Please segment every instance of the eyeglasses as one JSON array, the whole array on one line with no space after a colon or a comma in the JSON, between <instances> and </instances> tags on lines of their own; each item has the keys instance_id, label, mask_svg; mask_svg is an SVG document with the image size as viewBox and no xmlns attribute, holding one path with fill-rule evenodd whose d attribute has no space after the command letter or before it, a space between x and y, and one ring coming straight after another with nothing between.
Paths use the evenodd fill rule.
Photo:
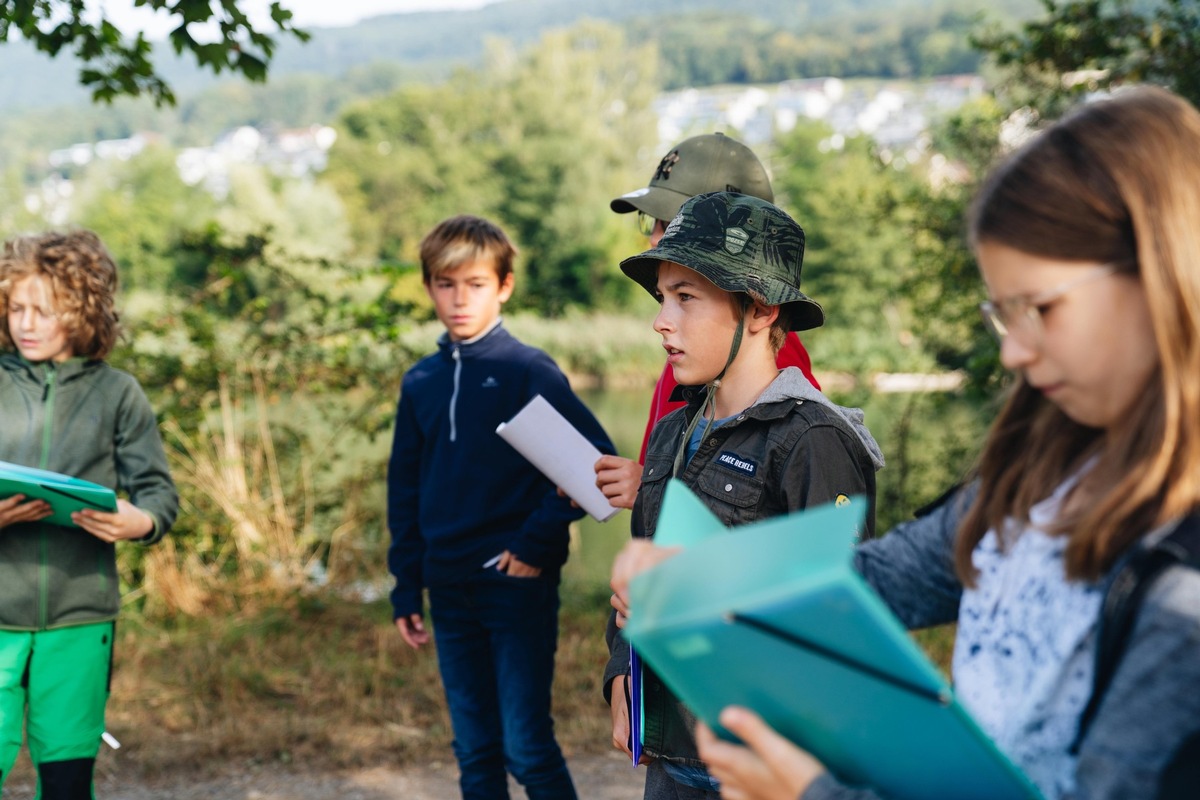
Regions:
<instances>
[{"instance_id":1,"label":"eyeglasses","mask_svg":"<svg viewBox=\"0 0 1200 800\"><path fill-rule=\"evenodd\" d=\"M641 234L647 237L651 237L660 222L657 218L642 211L637 211L637 219L638 229ZM661 223L665 227L666 223Z\"/></svg>"},{"instance_id":2,"label":"eyeglasses","mask_svg":"<svg viewBox=\"0 0 1200 800\"><path fill-rule=\"evenodd\" d=\"M1027 347L1040 348L1044 336L1043 315L1048 308L1072 289L1118 272L1118 264L1106 264L1085 271L1084 274L1045 291L1027 295L1010 297L1000 301L984 301L978 305L986 328L1001 344L1006 337L1011 336Z\"/></svg>"}]
</instances>

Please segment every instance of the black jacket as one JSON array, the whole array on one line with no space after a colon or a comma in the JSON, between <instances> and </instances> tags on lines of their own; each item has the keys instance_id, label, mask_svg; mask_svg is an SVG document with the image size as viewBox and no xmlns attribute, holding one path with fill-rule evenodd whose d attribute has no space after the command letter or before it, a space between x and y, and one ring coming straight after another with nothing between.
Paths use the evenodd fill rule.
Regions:
<instances>
[{"instance_id":1,"label":"black jacket","mask_svg":"<svg viewBox=\"0 0 1200 800\"><path fill-rule=\"evenodd\" d=\"M874 534L875 471L884 464L876 443L863 425L859 410L839 408L812 387L797 368L784 370L754 405L718 428L713 429L678 476L726 526L736 526L837 500L841 496L866 495L870 504L864 538ZM647 452L641 486L633 511L632 532L635 537L653 536L676 451L690 421L703 403L703 391L692 386L681 389L689 405L664 417L654 428ZM648 667L644 667L644 750L651 756L700 765L692 735L695 719ZM608 637L611 655L604 677L605 696L611 697L611 679L628 673L629 649L610 614Z\"/></svg>"}]
</instances>

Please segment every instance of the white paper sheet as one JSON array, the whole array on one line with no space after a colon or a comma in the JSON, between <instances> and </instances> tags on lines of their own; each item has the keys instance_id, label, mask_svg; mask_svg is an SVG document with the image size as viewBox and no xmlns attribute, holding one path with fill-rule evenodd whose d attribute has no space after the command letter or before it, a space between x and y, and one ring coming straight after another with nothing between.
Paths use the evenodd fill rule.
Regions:
<instances>
[{"instance_id":1,"label":"white paper sheet","mask_svg":"<svg viewBox=\"0 0 1200 800\"><path fill-rule=\"evenodd\" d=\"M593 517L603 523L620 510L612 506L595 484L596 477L594 465L602 453L576 429L553 407L541 395L537 395L509 421L498 426L496 432Z\"/></svg>"}]
</instances>

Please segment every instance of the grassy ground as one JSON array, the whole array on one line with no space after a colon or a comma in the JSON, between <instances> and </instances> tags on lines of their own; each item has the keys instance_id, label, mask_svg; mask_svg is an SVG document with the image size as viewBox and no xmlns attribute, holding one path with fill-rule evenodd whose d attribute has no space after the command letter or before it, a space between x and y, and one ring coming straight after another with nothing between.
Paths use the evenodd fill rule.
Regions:
<instances>
[{"instance_id":1,"label":"grassy ground","mask_svg":"<svg viewBox=\"0 0 1200 800\"><path fill-rule=\"evenodd\" d=\"M322 769L397 765L449 759L451 734L433 652L414 653L403 644L393 628L386 600L369 604L310 598L244 615L184 619L169 625L151 624L129 615L120 625L108 729L121 741L124 769L152 778L163 772L193 769L202 774L226 764L296 763ZM568 756L606 752L610 747L608 713L598 684L607 655L602 633L607 613L607 593L598 588L581 589L568 583L564 588L554 708L559 740ZM917 638L937 662L945 667L954 636L949 630L921 633ZM29 772L24 756L17 774Z\"/></svg>"},{"instance_id":2,"label":"grassy ground","mask_svg":"<svg viewBox=\"0 0 1200 800\"><path fill-rule=\"evenodd\" d=\"M391 624L390 606L384 601L364 605L346 600L305 598L290 604L241 615L181 619L167 626L131 618L121 621L108 728L122 742L123 759L137 764L148 776L161 769L238 760L301 762L333 768L413 761L448 754L451 735L433 652L414 652L405 646ZM568 754L607 750L608 712L600 694L599 681L607 655L602 633L607 613L607 593L565 585L554 702L559 738Z\"/></svg>"}]
</instances>

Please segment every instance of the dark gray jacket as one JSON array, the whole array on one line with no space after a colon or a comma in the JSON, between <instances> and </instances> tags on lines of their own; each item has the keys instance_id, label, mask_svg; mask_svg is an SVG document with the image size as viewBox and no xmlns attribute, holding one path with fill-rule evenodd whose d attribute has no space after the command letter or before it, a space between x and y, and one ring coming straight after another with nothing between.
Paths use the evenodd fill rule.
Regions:
<instances>
[{"instance_id":1,"label":"dark gray jacket","mask_svg":"<svg viewBox=\"0 0 1200 800\"><path fill-rule=\"evenodd\" d=\"M154 413L135 378L100 361L70 360L61 364L31 363L12 352L0 354L0 460L62 473L127 493L131 502L154 518L154 530L147 542L156 541L172 526L179 501L168 468ZM41 630L115 619L120 604L114 546L78 528L37 522L16 524L0 530L0 630Z\"/></svg>"},{"instance_id":2,"label":"dark gray jacket","mask_svg":"<svg viewBox=\"0 0 1200 800\"><path fill-rule=\"evenodd\" d=\"M1108 800L1157 797L1165 776L1200 759L1200 620L1200 571L1178 565L1167 570L1153 585L1142 604L1123 657L1093 721L1080 744L1074 800ZM956 621L962 588L953 567L953 541L970 494L945 503L927 516L899 526L883 537L860 546L856 559L857 568L908 628L913 629ZM880 795L843 786L828 774L817 780L803 796L803 800L867 800Z\"/></svg>"},{"instance_id":3,"label":"dark gray jacket","mask_svg":"<svg viewBox=\"0 0 1200 800\"><path fill-rule=\"evenodd\" d=\"M753 406L709 434L679 477L726 526L736 526L833 501L840 496L866 495L870 503L864 535L871 536L874 530L875 471L884 465L877 445L862 423L861 410L838 407L818 392L797 368L784 369ZM654 428L648 447L641 486L633 511L632 532L635 537L653 536L675 454L690 419L699 411L704 393L689 387L680 389L690 404L667 415ZM645 751L650 755L700 766L692 733L694 718L654 674L645 667ZM605 696L611 698L611 680L628 673L629 650L611 615L608 634L611 656L604 675Z\"/></svg>"}]
</instances>

